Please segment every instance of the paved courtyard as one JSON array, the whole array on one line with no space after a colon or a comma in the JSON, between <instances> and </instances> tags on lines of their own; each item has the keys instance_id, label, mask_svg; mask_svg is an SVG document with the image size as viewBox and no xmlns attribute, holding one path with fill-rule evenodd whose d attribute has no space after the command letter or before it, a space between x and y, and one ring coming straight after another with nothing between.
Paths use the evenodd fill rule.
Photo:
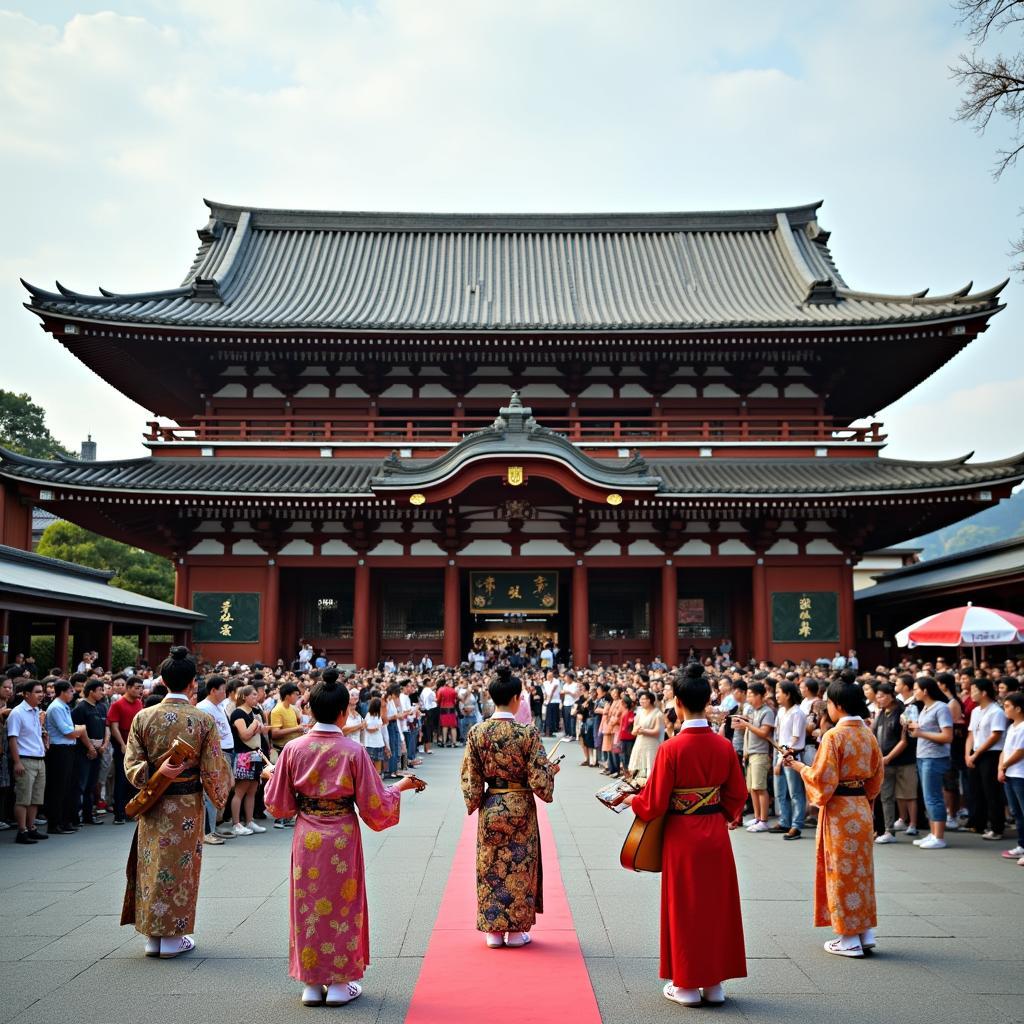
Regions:
<instances>
[{"instance_id":1,"label":"paved courtyard","mask_svg":"<svg viewBox=\"0 0 1024 1024\"><path fill-rule=\"evenodd\" d=\"M302 1009L297 986L286 977L288 832L275 831L205 850L195 954L175 961L146 961L138 936L118 923L130 829L108 824L26 849L10 844L10 832L0 837L0 1024L109 1024L120 1022L212 1024L310 1021L401 1022L409 1005L465 816L456 781L460 751L439 751L425 764L428 792L405 796L402 825L379 835L364 830L374 956L362 999L346 1009ZM810 927L813 838L786 844L774 835L733 834L743 894L749 977L728 986L730 1001L715 1019L862 1022L1006 1024L1024 1021L1024 871L974 836L953 836L948 851L922 854L907 841L877 850L880 953L861 962L828 957L821 948L827 932ZM594 800L599 773L578 767L570 752L549 813L558 844L559 865L603 1019L614 1024L676 1020L689 1012L664 1001L658 978L658 878L622 872L616 859L629 816L615 817ZM492 1024L503 1021L497 995ZM451 983L458 985L458 964L452 964Z\"/></svg>"}]
</instances>

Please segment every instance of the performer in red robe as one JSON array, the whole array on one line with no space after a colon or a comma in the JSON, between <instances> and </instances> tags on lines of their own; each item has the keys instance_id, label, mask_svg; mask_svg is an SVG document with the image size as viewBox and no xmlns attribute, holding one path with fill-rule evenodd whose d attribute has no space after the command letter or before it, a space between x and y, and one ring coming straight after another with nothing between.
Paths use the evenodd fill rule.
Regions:
<instances>
[{"instance_id":1,"label":"performer in red robe","mask_svg":"<svg viewBox=\"0 0 1024 1024\"><path fill-rule=\"evenodd\" d=\"M637 818L648 821L667 813L663 840L660 977L670 979L663 991L668 999L687 1005L720 1005L724 1000L723 981L747 975L738 883L727 823L738 816L747 798L747 789L731 742L711 731L704 714L710 699L710 686L700 665L692 665L672 679L677 714L683 721L679 733L659 748L650 778L641 793L628 799Z\"/></svg>"}]
</instances>

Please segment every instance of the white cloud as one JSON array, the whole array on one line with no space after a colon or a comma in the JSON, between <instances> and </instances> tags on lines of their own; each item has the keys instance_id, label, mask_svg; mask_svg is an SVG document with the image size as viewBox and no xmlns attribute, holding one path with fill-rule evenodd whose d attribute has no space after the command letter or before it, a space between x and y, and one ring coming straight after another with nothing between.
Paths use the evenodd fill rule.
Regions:
<instances>
[{"instance_id":1,"label":"white cloud","mask_svg":"<svg viewBox=\"0 0 1024 1024\"><path fill-rule=\"evenodd\" d=\"M998 138L980 139L950 119L958 94L946 71L962 44L950 10L925 0L890 2L697 5L664 0L625 5L618 0L368 1L153 0L132 5L133 14L82 13L47 24L34 3L0 17L0 177L7 199L0 251L0 340L4 386L29 391L48 409L55 431L72 445L91 428L106 457L136 452L144 416L36 328L16 279L131 290L177 285L190 263L206 196L233 203L349 209L531 210L739 208L827 199L823 214L841 268L855 286L892 291L951 290L971 276L984 285L1005 276L1007 240L1017 229L1013 182L992 185L987 173ZM938 431L919 438L913 412L940 407L951 390L969 391L999 376L1021 376L1016 338L1024 324L1011 287L1011 306L982 338L889 413L893 446L941 459L973 447L997 456L1019 447L1007 403L983 396L947 442Z\"/></svg>"}]
</instances>

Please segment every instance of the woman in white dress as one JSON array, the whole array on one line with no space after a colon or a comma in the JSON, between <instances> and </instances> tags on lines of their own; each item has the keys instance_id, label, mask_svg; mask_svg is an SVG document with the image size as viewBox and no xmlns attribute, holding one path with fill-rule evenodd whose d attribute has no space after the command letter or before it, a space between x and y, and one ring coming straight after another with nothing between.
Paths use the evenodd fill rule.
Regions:
<instances>
[{"instance_id":1,"label":"woman in white dress","mask_svg":"<svg viewBox=\"0 0 1024 1024\"><path fill-rule=\"evenodd\" d=\"M665 718L650 692L642 691L639 695L639 707L635 714L633 726L633 733L636 739L628 766L629 771L637 781L646 779L650 776L658 749L664 739Z\"/></svg>"}]
</instances>

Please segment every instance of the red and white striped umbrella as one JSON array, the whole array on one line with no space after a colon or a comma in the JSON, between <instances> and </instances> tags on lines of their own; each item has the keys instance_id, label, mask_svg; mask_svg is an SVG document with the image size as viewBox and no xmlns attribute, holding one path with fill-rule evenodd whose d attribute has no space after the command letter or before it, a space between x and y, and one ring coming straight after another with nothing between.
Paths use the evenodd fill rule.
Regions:
<instances>
[{"instance_id":1,"label":"red and white striped umbrella","mask_svg":"<svg viewBox=\"0 0 1024 1024\"><path fill-rule=\"evenodd\" d=\"M1024 616L1004 611L969 604L964 606L927 616L896 634L897 645L901 647L930 646L978 646L998 644L1024 643Z\"/></svg>"}]
</instances>

